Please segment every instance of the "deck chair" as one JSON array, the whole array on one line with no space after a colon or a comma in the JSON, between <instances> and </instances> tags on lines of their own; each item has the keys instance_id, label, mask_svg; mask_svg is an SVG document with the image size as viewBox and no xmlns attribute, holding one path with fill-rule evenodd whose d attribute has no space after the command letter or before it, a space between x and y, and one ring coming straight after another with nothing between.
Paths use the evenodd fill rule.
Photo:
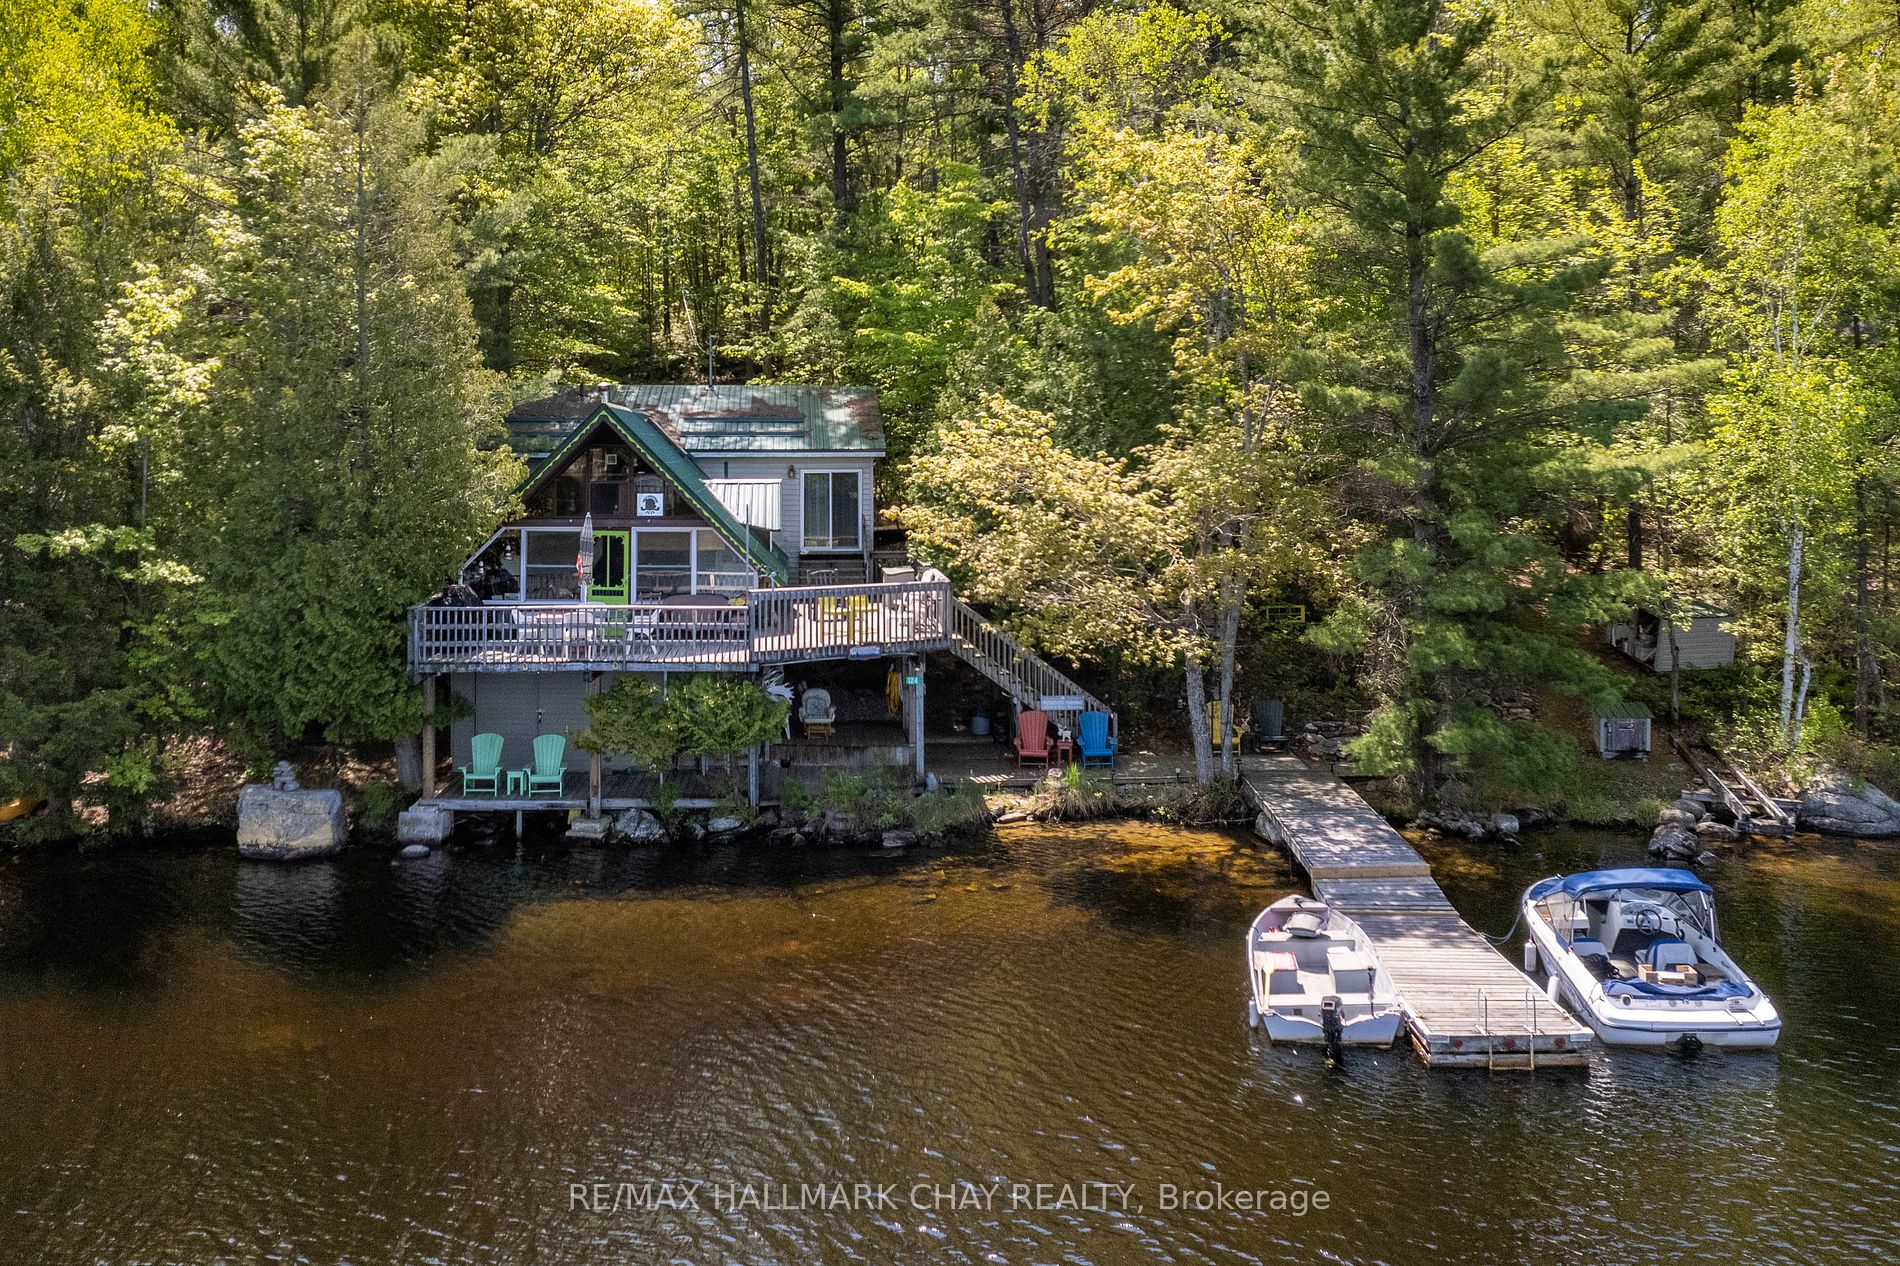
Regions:
<instances>
[{"instance_id":1,"label":"deck chair","mask_svg":"<svg viewBox=\"0 0 1900 1266\"><path fill-rule=\"evenodd\" d=\"M1084 768L1096 763L1113 768L1117 741L1110 733L1108 714L1097 711L1085 711L1079 715L1077 726L1077 747L1079 762Z\"/></svg>"},{"instance_id":2,"label":"deck chair","mask_svg":"<svg viewBox=\"0 0 1900 1266\"><path fill-rule=\"evenodd\" d=\"M1032 710L1022 712L1017 720L1017 733L1014 743L1019 769L1030 763L1038 763L1046 768L1050 764L1051 746L1048 715L1043 711Z\"/></svg>"},{"instance_id":3,"label":"deck chair","mask_svg":"<svg viewBox=\"0 0 1900 1266\"><path fill-rule=\"evenodd\" d=\"M481 790L495 796L500 793L501 759L504 737L494 733L479 733L472 736L470 748L471 764L459 767L463 782L462 790L464 797Z\"/></svg>"},{"instance_id":4,"label":"deck chair","mask_svg":"<svg viewBox=\"0 0 1900 1266\"><path fill-rule=\"evenodd\" d=\"M1222 742L1222 706L1218 699L1207 701L1206 708L1211 744L1217 752ZM1236 714L1232 719L1232 731L1233 747L1236 752L1240 751L1243 737L1249 727L1246 720Z\"/></svg>"},{"instance_id":5,"label":"deck chair","mask_svg":"<svg viewBox=\"0 0 1900 1266\"><path fill-rule=\"evenodd\" d=\"M536 737L533 744L534 762L527 776L527 791L530 798L545 793L558 798L564 791L564 761L565 737L558 734L544 734Z\"/></svg>"},{"instance_id":6,"label":"deck chair","mask_svg":"<svg viewBox=\"0 0 1900 1266\"><path fill-rule=\"evenodd\" d=\"M1284 731L1284 703L1278 699L1256 699L1253 704L1254 738L1256 746L1261 750L1286 744L1289 738Z\"/></svg>"},{"instance_id":7,"label":"deck chair","mask_svg":"<svg viewBox=\"0 0 1900 1266\"><path fill-rule=\"evenodd\" d=\"M836 718L836 710L828 691L820 688L806 690L800 702L799 717L807 737L828 738L832 736Z\"/></svg>"}]
</instances>

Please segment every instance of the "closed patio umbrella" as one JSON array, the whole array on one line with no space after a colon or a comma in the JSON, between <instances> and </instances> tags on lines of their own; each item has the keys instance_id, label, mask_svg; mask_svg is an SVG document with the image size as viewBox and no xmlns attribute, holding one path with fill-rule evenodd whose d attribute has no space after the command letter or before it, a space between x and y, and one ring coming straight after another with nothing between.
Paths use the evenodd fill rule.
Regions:
<instances>
[{"instance_id":1,"label":"closed patio umbrella","mask_svg":"<svg viewBox=\"0 0 1900 1266\"><path fill-rule=\"evenodd\" d=\"M589 582L594 565L595 551L595 535L590 512L585 515L580 534L576 565L581 601L587 601Z\"/></svg>"}]
</instances>

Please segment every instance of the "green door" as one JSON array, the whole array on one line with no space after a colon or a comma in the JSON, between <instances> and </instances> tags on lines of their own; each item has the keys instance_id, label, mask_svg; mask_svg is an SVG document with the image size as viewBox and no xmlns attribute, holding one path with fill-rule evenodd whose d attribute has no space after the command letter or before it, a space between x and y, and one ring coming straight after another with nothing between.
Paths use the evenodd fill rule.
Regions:
<instances>
[{"instance_id":1,"label":"green door","mask_svg":"<svg viewBox=\"0 0 1900 1266\"><path fill-rule=\"evenodd\" d=\"M625 606L629 595L629 533L625 531L600 531L595 533L595 550L593 570L588 597L595 602Z\"/></svg>"}]
</instances>

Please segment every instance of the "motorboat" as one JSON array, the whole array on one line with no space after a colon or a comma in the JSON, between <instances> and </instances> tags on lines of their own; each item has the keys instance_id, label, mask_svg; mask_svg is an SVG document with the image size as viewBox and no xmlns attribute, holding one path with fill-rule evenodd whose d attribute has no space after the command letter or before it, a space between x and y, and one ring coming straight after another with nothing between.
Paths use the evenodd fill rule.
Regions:
<instances>
[{"instance_id":1,"label":"motorboat","mask_svg":"<svg viewBox=\"0 0 1900 1266\"><path fill-rule=\"evenodd\" d=\"M1550 996L1578 1014L1608 1046L1771 1048L1782 1026L1774 1005L1723 949L1719 939L1712 889L1690 870L1670 868L1625 868L1551 877L1532 885L1524 894L1522 915L1529 929L1526 968L1543 968Z\"/></svg>"},{"instance_id":2,"label":"motorboat","mask_svg":"<svg viewBox=\"0 0 1900 1266\"><path fill-rule=\"evenodd\" d=\"M1265 1029L1273 1041L1389 1045L1397 1035L1401 1014L1396 988L1379 961L1368 938L1355 922L1320 900L1293 894L1274 902L1256 917L1247 935L1247 958L1252 994L1249 1004L1249 1025Z\"/></svg>"}]
</instances>

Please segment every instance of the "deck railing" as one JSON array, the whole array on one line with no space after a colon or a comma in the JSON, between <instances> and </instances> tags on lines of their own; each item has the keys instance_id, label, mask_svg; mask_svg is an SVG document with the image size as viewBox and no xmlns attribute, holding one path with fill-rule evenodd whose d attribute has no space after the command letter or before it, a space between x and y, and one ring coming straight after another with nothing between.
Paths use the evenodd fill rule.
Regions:
<instances>
[{"instance_id":1,"label":"deck railing","mask_svg":"<svg viewBox=\"0 0 1900 1266\"><path fill-rule=\"evenodd\" d=\"M811 659L915 653L946 647L953 599L947 582L909 582L751 590L742 605L710 606L655 604L522 604L414 607L410 614L410 668L416 673L466 667L494 671L660 666L742 667L751 663L785 663Z\"/></svg>"},{"instance_id":2,"label":"deck railing","mask_svg":"<svg viewBox=\"0 0 1900 1266\"><path fill-rule=\"evenodd\" d=\"M948 614L954 601L948 582L901 582L801 587L750 591L747 604L753 655L762 663L782 663L814 658L837 658L855 651L868 657L940 649L947 645Z\"/></svg>"},{"instance_id":3,"label":"deck railing","mask_svg":"<svg viewBox=\"0 0 1900 1266\"><path fill-rule=\"evenodd\" d=\"M410 611L410 664L413 671L437 671L452 667L474 667L498 671L641 664L745 665L749 657L746 608L733 606L609 605L593 604L525 605L419 606Z\"/></svg>"}]
</instances>

